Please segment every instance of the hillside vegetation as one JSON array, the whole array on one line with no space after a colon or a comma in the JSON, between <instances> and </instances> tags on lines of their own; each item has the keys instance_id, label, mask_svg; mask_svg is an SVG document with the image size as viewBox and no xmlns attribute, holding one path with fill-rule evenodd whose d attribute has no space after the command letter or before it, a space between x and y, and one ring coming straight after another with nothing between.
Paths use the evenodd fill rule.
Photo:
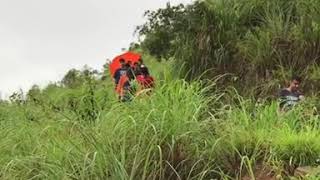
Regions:
<instances>
[{"instance_id":1,"label":"hillside vegetation","mask_svg":"<svg viewBox=\"0 0 320 180\"><path fill-rule=\"evenodd\" d=\"M168 179L237 179L243 177L265 176L270 177L288 177L293 176L296 167L308 165L318 165L320 156L319 129L319 117L317 113L317 99L311 99L306 103L292 111L284 114L277 114L277 103L256 103L251 100L242 98L233 90L222 93L213 81L211 86L205 87L201 81L187 82L173 76L170 70L171 63L158 63L146 56L150 69L163 69L154 71L157 81L157 88L151 96L142 96L129 103L118 103L113 90L114 86L109 78L103 81L99 79L89 70L82 71L72 70L65 76L74 80L50 85L41 91L35 87L29 91L26 98L21 98L17 95L11 98L11 102L2 102L0 106L0 179ZM71 76L71 72L77 72L75 76ZM231 97L232 101L226 102Z\"/></svg>"},{"instance_id":2,"label":"hillside vegetation","mask_svg":"<svg viewBox=\"0 0 320 180\"><path fill-rule=\"evenodd\" d=\"M138 48L150 70L156 79L156 87L151 95L140 95L131 102L123 103L118 102L108 70L101 72L87 68L81 70L71 69L60 82L52 83L42 90L36 85L26 93L16 93L11 96L9 101L0 101L0 179L72 179L155 180L266 179L319 179L319 172L315 169L306 176L297 174L298 169L305 166L316 167L320 164L320 133L318 83L320 70L319 65L318 13L318 1L312 0L264 0L209 0L185 6L176 6L145 13L149 19L146 24L137 28L143 37L140 43L131 45L132 50ZM307 99L290 111L281 113L278 110L278 103L273 97L280 85L295 72L304 76L303 88L307 93Z\"/></svg>"},{"instance_id":3,"label":"hillside vegetation","mask_svg":"<svg viewBox=\"0 0 320 180\"><path fill-rule=\"evenodd\" d=\"M149 19L145 24L138 27L137 32L142 36L140 46L161 60L175 59L176 68L180 70L182 65L185 72L182 76L191 79L201 77L212 79L223 74L227 75L220 85L224 87L232 86L237 88L240 94L247 96L274 96L276 91L283 84L294 74L300 75L305 79L304 90L310 94L318 94L319 90L320 38L320 1L312 0L205 0L196 2L190 5L167 6L166 8L155 11L147 11L145 16Z\"/></svg>"}]
</instances>

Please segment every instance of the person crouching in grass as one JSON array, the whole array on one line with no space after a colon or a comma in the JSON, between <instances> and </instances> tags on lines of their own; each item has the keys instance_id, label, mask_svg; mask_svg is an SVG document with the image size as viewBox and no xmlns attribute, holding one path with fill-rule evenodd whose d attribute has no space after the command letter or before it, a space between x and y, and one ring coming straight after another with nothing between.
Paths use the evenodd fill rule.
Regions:
<instances>
[{"instance_id":1,"label":"person crouching in grass","mask_svg":"<svg viewBox=\"0 0 320 180\"><path fill-rule=\"evenodd\" d=\"M279 93L280 107L279 106L280 112L283 112L291 109L302 100L304 100L304 96L302 92L299 89L300 84L302 80L301 78L297 76L293 76L288 87L281 90Z\"/></svg>"},{"instance_id":2,"label":"person crouching in grass","mask_svg":"<svg viewBox=\"0 0 320 180\"><path fill-rule=\"evenodd\" d=\"M150 74L148 69L144 67L141 67L139 72L137 73L136 74L136 79L139 85L139 89L137 95L138 97L141 93L145 93L144 92L148 95L150 95L150 94L155 87L155 81L153 77Z\"/></svg>"}]
</instances>

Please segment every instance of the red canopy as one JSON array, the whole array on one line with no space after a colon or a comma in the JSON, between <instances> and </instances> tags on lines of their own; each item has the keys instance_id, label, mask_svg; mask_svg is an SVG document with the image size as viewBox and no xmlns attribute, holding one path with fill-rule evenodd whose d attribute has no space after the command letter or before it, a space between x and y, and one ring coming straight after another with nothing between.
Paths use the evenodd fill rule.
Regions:
<instances>
[{"instance_id":1,"label":"red canopy","mask_svg":"<svg viewBox=\"0 0 320 180\"><path fill-rule=\"evenodd\" d=\"M120 61L119 63L120 59L124 59L126 63L129 61L131 61L133 63L138 62L139 59L141 59L141 55L136 53L131 52L127 52L125 53L120 55L114 58L109 66L110 74L113 76L116 70L120 68L121 66Z\"/></svg>"}]
</instances>

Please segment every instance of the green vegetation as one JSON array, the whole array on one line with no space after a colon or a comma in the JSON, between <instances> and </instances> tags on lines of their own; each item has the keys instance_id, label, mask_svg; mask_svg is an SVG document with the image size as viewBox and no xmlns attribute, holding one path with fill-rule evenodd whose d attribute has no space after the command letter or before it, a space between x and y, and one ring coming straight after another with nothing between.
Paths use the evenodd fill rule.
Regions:
<instances>
[{"instance_id":1,"label":"green vegetation","mask_svg":"<svg viewBox=\"0 0 320 180\"><path fill-rule=\"evenodd\" d=\"M243 99L234 92L221 93L214 83L210 86L203 88L201 81L187 82L173 77L170 70L170 62L160 64L152 60L151 69L162 66L164 70L157 72L157 88L151 96L144 96L138 97L132 102L124 104L117 102L110 79L103 81L99 80L92 70L78 71L78 78L82 79L83 83L76 86L68 86L62 83L53 84L42 90L35 87L30 90L25 100L18 95L11 98L12 103L2 102L0 106L0 146L0 175L1 179L215 179L234 179L242 177L254 177L258 171L268 173L272 176L287 177L292 176L295 167L306 165L315 165L319 163L320 149L319 117L316 111L317 99L311 100L292 111L284 114L278 114L276 103L265 103L257 104L250 100ZM235 98L228 104L224 100L231 96ZM146 57L149 63L151 57Z\"/></svg>"},{"instance_id":2,"label":"green vegetation","mask_svg":"<svg viewBox=\"0 0 320 180\"><path fill-rule=\"evenodd\" d=\"M172 6L152 12L147 12L148 22L137 29L144 37L143 41L134 45L151 54L144 54L144 59L155 77L157 86L151 95L142 95L127 103L119 103L114 92L114 85L108 76L107 68L103 73L87 68L83 70L70 70L60 82L54 83L41 90L36 84L26 94L16 93L11 96L9 101L0 101L0 179L99 179L122 180L158 179L166 180L249 179L298 179L296 172L297 167L320 165L320 154L319 84L319 32L319 2L314 0L209 0L185 6ZM283 113L278 112L278 103L272 98L281 83L294 72L304 75L305 80L303 89L309 92L306 100L290 111ZM316 172L307 177L299 177L306 179L320 179Z\"/></svg>"},{"instance_id":3,"label":"green vegetation","mask_svg":"<svg viewBox=\"0 0 320 180\"><path fill-rule=\"evenodd\" d=\"M219 86L225 87L234 86L242 96L269 96L279 89L279 85L284 83L294 73L300 74L305 78L304 89L310 94L319 92L319 84L320 25L320 2L315 0L203 0L190 5L168 6L166 8L151 12L146 12L147 22L143 25L138 27L137 31L142 37L141 47L156 57L163 59L174 58L178 69L184 64L184 78L186 73L189 80L200 76L211 79L222 74L227 74Z\"/></svg>"}]
</instances>

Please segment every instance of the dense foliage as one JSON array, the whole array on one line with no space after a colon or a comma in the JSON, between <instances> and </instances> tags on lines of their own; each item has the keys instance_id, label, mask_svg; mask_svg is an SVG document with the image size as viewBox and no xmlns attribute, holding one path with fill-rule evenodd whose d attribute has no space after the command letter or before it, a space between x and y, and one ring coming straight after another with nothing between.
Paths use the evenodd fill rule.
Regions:
<instances>
[{"instance_id":1,"label":"dense foliage","mask_svg":"<svg viewBox=\"0 0 320 180\"><path fill-rule=\"evenodd\" d=\"M196 2L190 5L167 6L166 8L155 11L146 11L148 21L137 29L142 38L141 47L157 57L164 59L174 58L178 70L184 65L183 78L187 73L188 80L199 77L212 79L222 74L226 74L221 86L235 86L242 95L268 95L272 94L294 74L302 75L305 80L305 88L308 93L314 93L319 91L320 39L320 1L309 0L206 0Z\"/></svg>"},{"instance_id":2,"label":"dense foliage","mask_svg":"<svg viewBox=\"0 0 320 180\"><path fill-rule=\"evenodd\" d=\"M51 84L44 89L34 86L26 95L17 93L11 98L11 102L4 101L0 103L0 179L173 179L230 179L260 177L293 177L296 167L308 165L318 165L320 156L318 103L316 98L309 98L306 102L290 112L279 114L277 103L256 102L249 99L245 100L233 91L222 94L216 84L204 88L202 81L187 82L172 75L169 63L160 63L145 57L157 80L157 87L152 95L136 97L131 103L119 103L113 91L114 86L108 77L103 80L91 70L72 70L66 74L62 82ZM70 75L77 71L77 76Z\"/></svg>"}]
</instances>

